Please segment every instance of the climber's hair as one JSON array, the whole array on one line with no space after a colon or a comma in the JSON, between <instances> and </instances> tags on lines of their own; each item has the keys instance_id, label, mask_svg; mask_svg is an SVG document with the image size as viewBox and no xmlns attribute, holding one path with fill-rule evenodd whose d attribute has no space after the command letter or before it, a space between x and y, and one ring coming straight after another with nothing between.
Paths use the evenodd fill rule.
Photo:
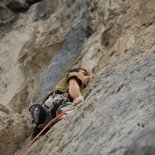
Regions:
<instances>
[{"instance_id":1,"label":"climber's hair","mask_svg":"<svg viewBox=\"0 0 155 155\"><path fill-rule=\"evenodd\" d=\"M87 70L81 67L77 67L79 68L74 68L69 70L68 72L70 73L71 72L79 72L81 70L85 71L89 76L89 74Z\"/></svg>"}]
</instances>

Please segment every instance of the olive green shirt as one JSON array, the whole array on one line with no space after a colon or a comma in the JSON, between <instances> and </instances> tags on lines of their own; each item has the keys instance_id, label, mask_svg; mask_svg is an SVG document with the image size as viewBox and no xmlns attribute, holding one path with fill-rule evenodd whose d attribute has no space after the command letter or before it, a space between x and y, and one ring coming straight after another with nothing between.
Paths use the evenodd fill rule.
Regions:
<instances>
[{"instance_id":1,"label":"olive green shirt","mask_svg":"<svg viewBox=\"0 0 155 155\"><path fill-rule=\"evenodd\" d=\"M63 93L68 92L69 85L68 83L70 79L75 79L78 83L80 87L81 91L84 87L84 80L82 75L78 72L69 72L71 73L67 73L62 80L59 81L55 87L54 91L59 91ZM45 102L48 98L49 96L53 94L53 91L51 91L51 93L50 91L44 99L43 102Z\"/></svg>"},{"instance_id":2,"label":"olive green shirt","mask_svg":"<svg viewBox=\"0 0 155 155\"><path fill-rule=\"evenodd\" d=\"M69 87L69 84L68 83L70 79L75 79L78 83L81 89L83 89L84 84L84 80L80 73L78 72L70 72L72 73L68 73L68 74L64 76L64 78L60 81L58 83L55 87L55 91L56 90L63 92L67 92Z\"/></svg>"}]
</instances>

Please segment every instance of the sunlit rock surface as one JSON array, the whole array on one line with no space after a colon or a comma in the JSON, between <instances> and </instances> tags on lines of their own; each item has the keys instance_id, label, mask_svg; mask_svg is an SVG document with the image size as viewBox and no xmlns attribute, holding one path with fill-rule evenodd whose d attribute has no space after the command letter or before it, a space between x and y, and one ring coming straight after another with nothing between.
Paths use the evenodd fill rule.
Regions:
<instances>
[{"instance_id":1,"label":"sunlit rock surface","mask_svg":"<svg viewBox=\"0 0 155 155\"><path fill-rule=\"evenodd\" d=\"M26 152L27 154L68 155L96 155L142 155L146 154L151 155L155 154L154 138L155 127L153 122L155 122L155 60L155 17L154 13L155 3L153 0L148 1L124 0L119 1L109 0L106 1L102 0L80 0L76 1L72 0L10 0L4 0L0 2L0 134L1 138L0 147L0 154L7 155L14 154L18 154L29 141L30 129L30 123L28 109L33 103L41 103L43 98L49 90L52 90L54 86L63 75L64 71L75 66L80 66L84 67L91 73L92 81L88 88L84 92L86 98L82 105L71 113L62 121L56 124L47 134L43 136L30 147Z\"/></svg>"}]
</instances>

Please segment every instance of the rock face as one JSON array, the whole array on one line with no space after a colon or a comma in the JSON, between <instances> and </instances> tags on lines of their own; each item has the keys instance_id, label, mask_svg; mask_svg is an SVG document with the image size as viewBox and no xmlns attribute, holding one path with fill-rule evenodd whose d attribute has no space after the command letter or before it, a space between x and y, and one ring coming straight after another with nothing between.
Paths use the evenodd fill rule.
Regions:
<instances>
[{"instance_id":1,"label":"rock face","mask_svg":"<svg viewBox=\"0 0 155 155\"><path fill-rule=\"evenodd\" d=\"M41 103L43 98L48 91L53 89L54 86L63 75L64 70L77 66L81 66L87 69L91 74L93 78L91 84L84 92L86 98L83 104L68 115L69 116L51 128L47 134L43 136L37 141L27 150L27 154L48 154L57 155L61 154L66 155L84 155L88 154L93 155L142 155L146 154L151 155L155 155L155 144L154 139L155 127L153 122L155 122L155 112L154 108L155 98L155 41L154 37L155 29L155 17L154 13L155 3L153 0L147 1L126 0L118 1L111 0L107 1L99 0L81 0L77 1L71 0L46 0L42 1L36 0L5 0L0 2L0 119L0 134L1 138L0 147L0 154L6 155L17 154L21 151L23 146L27 143L26 139L30 133L30 123L28 111L29 106L35 103Z\"/></svg>"}]
</instances>

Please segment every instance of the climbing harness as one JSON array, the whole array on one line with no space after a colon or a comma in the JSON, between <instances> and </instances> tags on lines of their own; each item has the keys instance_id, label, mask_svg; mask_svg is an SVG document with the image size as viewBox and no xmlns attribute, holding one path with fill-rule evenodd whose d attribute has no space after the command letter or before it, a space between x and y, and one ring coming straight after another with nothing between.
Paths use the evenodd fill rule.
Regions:
<instances>
[{"instance_id":1,"label":"climbing harness","mask_svg":"<svg viewBox=\"0 0 155 155\"><path fill-rule=\"evenodd\" d=\"M69 109L64 111L58 115L58 116L53 119L48 123L47 124L39 133L39 134L32 139L25 147L18 155L23 155L24 152L29 148L31 144L33 144L36 139L48 128L51 124L60 118L61 118L61 116L69 111L73 110L74 109L78 106L82 104L78 104Z\"/></svg>"}]
</instances>

